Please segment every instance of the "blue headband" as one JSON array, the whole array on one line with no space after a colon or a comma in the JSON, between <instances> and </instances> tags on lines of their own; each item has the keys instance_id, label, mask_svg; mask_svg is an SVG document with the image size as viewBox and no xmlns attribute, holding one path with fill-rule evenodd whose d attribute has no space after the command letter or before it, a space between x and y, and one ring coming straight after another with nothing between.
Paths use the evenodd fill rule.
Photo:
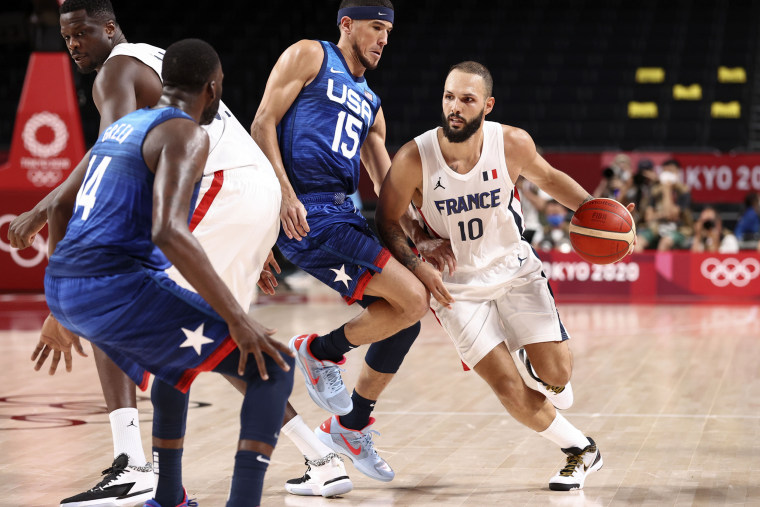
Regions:
<instances>
[{"instance_id":1,"label":"blue headband","mask_svg":"<svg viewBox=\"0 0 760 507\"><path fill-rule=\"evenodd\" d=\"M380 20L387 21L393 24L394 20L394 10L384 6L358 6L356 7L348 7L338 10L337 24L340 24L342 17L346 16L355 20L365 20L369 19L374 20Z\"/></svg>"}]
</instances>

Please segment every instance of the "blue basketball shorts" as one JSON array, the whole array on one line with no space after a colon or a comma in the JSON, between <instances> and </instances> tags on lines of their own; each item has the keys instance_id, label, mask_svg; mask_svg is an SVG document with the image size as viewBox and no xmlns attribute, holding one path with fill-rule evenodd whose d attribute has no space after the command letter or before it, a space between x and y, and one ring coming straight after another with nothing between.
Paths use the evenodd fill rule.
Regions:
<instances>
[{"instance_id":1,"label":"blue basketball shorts","mask_svg":"<svg viewBox=\"0 0 760 507\"><path fill-rule=\"evenodd\" d=\"M366 220L355 207L350 198L341 197L336 199L334 194L311 194L299 196L307 211L307 219L310 229L306 237L299 241L287 238L282 230L277 241L277 245L283 255L291 262L343 296L349 304L362 299L366 287L374 273L380 273L390 258L391 254L388 249L384 248Z\"/></svg>"},{"instance_id":2,"label":"blue basketball shorts","mask_svg":"<svg viewBox=\"0 0 760 507\"><path fill-rule=\"evenodd\" d=\"M180 287L164 272L144 269L136 272L94 277L65 277L45 276L45 292L48 305L52 313L64 327L97 345L144 391L148 386L149 372L185 393L199 372L212 370L237 347L230 337L227 325L215 311L196 293Z\"/></svg>"}]
</instances>

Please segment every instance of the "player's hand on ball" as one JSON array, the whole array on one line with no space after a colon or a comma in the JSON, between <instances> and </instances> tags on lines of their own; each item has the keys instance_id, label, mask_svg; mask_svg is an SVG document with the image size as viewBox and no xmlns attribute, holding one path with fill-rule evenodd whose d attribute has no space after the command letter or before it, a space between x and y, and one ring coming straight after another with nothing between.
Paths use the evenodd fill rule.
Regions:
<instances>
[{"instance_id":1,"label":"player's hand on ball","mask_svg":"<svg viewBox=\"0 0 760 507\"><path fill-rule=\"evenodd\" d=\"M306 220L307 212L303 205L294 194L290 195L283 195L280 214L283 230L288 238L295 239L299 241L306 236L310 229Z\"/></svg>"},{"instance_id":2,"label":"player's hand on ball","mask_svg":"<svg viewBox=\"0 0 760 507\"><path fill-rule=\"evenodd\" d=\"M44 226L46 222L45 218L40 216L32 210L23 213L17 217L10 223L8 231L8 239L11 246L18 249L23 249L32 245L37 234Z\"/></svg>"},{"instance_id":3,"label":"player's hand on ball","mask_svg":"<svg viewBox=\"0 0 760 507\"><path fill-rule=\"evenodd\" d=\"M293 355L287 345L272 338L276 330L267 328L254 320L247 317L239 323L229 326L230 335L240 350L240 357L238 373L244 375L249 354L253 354L260 375L263 380L268 380L269 377L262 352L273 358L276 364L285 371L289 371L290 367L282 358L281 354Z\"/></svg>"},{"instance_id":4,"label":"player's hand on ball","mask_svg":"<svg viewBox=\"0 0 760 507\"><path fill-rule=\"evenodd\" d=\"M267 295L275 295L275 288L279 285L273 271L279 274L281 270L276 260L272 251L270 249L270 252L261 271L259 280L257 283L258 287Z\"/></svg>"},{"instance_id":5,"label":"player's hand on ball","mask_svg":"<svg viewBox=\"0 0 760 507\"><path fill-rule=\"evenodd\" d=\"M415 245L423 258L434 266L441 272L447 267L450 274L454 273L456 266L456 260L449 239L439 238L431 238L416 242Z\"/></svg>"},{"instance_id":6,"label":"player's hand on ball","mask_svg":"<svg viewBox=\"0 0 760 507\"><path fill-rule=\"evenodd\" d=\"M434 298L440 303L451 310L451 304L455 301L446 288L442 280L441 272L439 271L429 263L421 262L414 270L414 274L425 286Z\"/></svg>"},{"instance_id":7,"label":"player's hand on ball","mask_svg":"<svg viewBox=\"0 0 760 507\"><path fill-rule=\"evenodd\" d=\"M72 354L71 352L72 346L80 356L87 357L87 355L84 351L79 337L65 328L50 314L43 324L39 341L32 354L31 360L36 362L34 369L39 372L51 351L54 353L49 368L49 375L55 374L62 354L64 358L66 370L68 372L72 371Z\"/></svg>"}]
</instances>

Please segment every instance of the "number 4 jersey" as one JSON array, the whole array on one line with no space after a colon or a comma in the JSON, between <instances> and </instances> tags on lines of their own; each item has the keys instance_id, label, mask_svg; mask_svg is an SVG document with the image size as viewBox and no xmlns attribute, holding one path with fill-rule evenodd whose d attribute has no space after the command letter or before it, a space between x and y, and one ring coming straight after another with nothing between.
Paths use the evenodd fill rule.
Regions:
<instances>
[{"instance_id":1,"label":"number 4 jersey","mask_svg":"<svg viewBox=\"0 0 760 507\"><path fill-rule=\"evenodd\" d=\"M325 55L319 72L312 82L305 86L282 119L278 127L279 146L288 177L297 195L321 192L340 192L348 196L356 191L360 174L360 150L380 106L380 99L368 86L364 77L356 77L352 75L338 47L330 42L320 41Z\"/></svg>"},{"instance_id":2,"label":"number 4 jersey","mask_svg":"<svg viewBox=\"0 0 760 507\"><path fill-rule=\"evenodd\" d=\"M415 138L421 157L423 184L423 203L419 211L432 235L449 239L456 259L456 269L454 273L443 272L443 280L455 299L476 299L496 297L515 278L537 268L540 272L541 263L529 245L522 237L524 226L519 198L509 175L504 154L503 130L500 124L486 121L483 125L484 137L482 152L478 161L468 173L460 174L451 169L445 162L437 136L438 127Z\"/></svg>"},{"instance_id":3,"label":"number 4 jersey","mask_svg":"<svg viewBox=\"0 0 760 507\"><path fill-rule=\"evenodd\" d=\"M77 195L75 207L64 237L57 245L47 268L47 274L63 277L100 276L138 271L143 269L164 270L171 264L151 240L154 174L143 160L142 147L146 135L157 125L174 118L193 119L179 109L167 107L159 109L145 108L131 113L106 128L95 143L90 154L86 175ZM193 199L189 202L194 202L200 185L196 184Z\"/></svg>"}]
</instances>

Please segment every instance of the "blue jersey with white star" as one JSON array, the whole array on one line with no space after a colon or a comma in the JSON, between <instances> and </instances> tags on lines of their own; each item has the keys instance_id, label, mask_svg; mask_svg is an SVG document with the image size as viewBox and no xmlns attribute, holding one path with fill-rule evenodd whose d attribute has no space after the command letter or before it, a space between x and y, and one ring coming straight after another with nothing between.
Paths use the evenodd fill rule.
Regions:
<instances>
[{"instance_id":1,"label":"blue jersey with white star","mask_svg":"<svg viewBox=\"0 0 760 507\"><path fill-rule=\"evenodd\" d=\"M320 41L325 54L317 77L301 91L278 125L278 139L283 162L291 184L298 195L322 192L352 194L357 190L360 173L360 150L380 107L380 99L368 86L364 77L356 77L352 75L340 51L336 45L326 41Z\"/></svg>"},{"instance_id":2,"label":"blue jersey with white star","mask_svg":"<svg viewBox=\"0 0 760 507\"><path fill-rule=\"evenodd\" d=\"M142 145L150 130L168 120L176 118L192 119L179 109L168 107L159 109L145 108L128 114L104 130L92 148L86 175L77 195L74 212L69 222L64 238L58 243L46 271L55 276L94 276L132 272L146 268L158 270L166 269L171 263L151 240L154 173L148 168L143 158ZM196 185L195 194L200 186Z\"/></svg>"}]
</instances>

